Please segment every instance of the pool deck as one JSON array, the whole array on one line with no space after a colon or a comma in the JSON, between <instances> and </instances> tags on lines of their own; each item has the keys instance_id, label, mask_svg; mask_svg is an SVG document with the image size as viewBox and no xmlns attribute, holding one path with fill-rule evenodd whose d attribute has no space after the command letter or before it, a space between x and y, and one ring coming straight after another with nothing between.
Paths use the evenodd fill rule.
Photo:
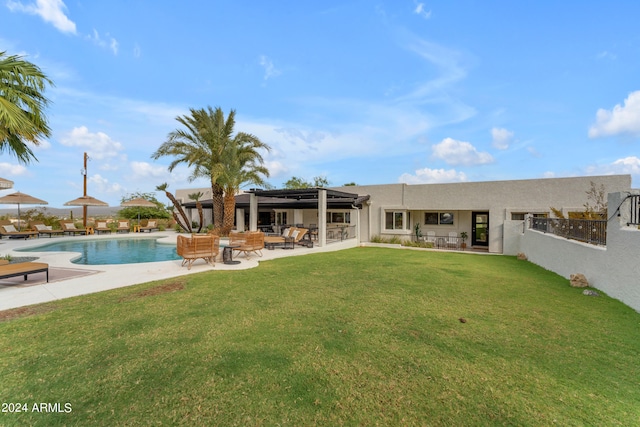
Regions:
<instances>
[{"instance_id":1,"label":"pool deck","mask_svg":"<svg viewBox=\"0 0 640 427\"><path fill-rule=\"evenodd\" d=\"M153 281L208 271L239 270L257 267L259 262L277 258L340 250L356 246L358 242L354 239L329 244L323 247L308 248L299 246L292 250L285 250L278 248L271 250L264 249L261 257L253 255L246 258L242 255L233 258L241 262L236 265L227 265L218 260L213 267L202 260L197 260L190 270L181 266L182 260L147 263L112 265L86 265L74 264L70 261L77 257L77 253L67 252L16 252L16 249L39 246L44 244L69 240L96 239L159 238L160 243L175 244L178 234L172 231L163 232L118 234L86 236L44 237L36 239L0 239L0 256L10 255L14 257L38 257L37 262L48 263L50 268L60 272L68 271L75 273L67 275L60 274L58 279L50 277L50 282L46 283L42 273L31 274L27 282L10 285L0 283L0 310L4 310L123 287Z\"/></svg>"}]
</instances>

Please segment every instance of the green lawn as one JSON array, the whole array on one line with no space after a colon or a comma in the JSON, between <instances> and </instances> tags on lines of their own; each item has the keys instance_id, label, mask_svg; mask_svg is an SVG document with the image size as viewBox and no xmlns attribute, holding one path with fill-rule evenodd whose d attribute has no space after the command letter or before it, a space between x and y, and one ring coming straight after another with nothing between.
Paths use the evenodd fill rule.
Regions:
<instances>
[{"instance_id":1,"label":"green lawn","mask_svg":"<svg viewBox=\"0 0 640 427\"><path fill-rule=\"evenodd\" d=\"M640 425L640 314L609 297L584 297L581 290L568 287L568 280L514 257L477 255L361 247L345 251L272 260L252 270L208 272L51 303L0 315L0 394L3 403L27 403L28 413L0 413L0 425L129 425L242 426L249 425L428 425L467 426L506 425L523 426L572 425L619 426ZM33 413L33 403L70 404L69 413Z\"/></svg>"}]
</instances>

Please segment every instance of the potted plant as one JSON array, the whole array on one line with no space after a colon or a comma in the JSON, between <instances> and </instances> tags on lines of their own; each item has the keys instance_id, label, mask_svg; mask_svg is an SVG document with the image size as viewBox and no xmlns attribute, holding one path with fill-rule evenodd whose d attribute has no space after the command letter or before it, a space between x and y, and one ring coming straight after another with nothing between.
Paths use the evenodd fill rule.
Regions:
<instances>
[{"instance_id":1,"label":"potted plant","mask_svg":"<svg viewBox=\"0 0 640 427\"><path fill-rule=\"evenodd\" d=\"M465 231L464 231L460 233L460 237L462 240L461 247L463 250L465 249L467 245L466 244L466 240L468 237L468 233Z\"/></svg>"},{"instance_id":2,"label":"potted plant","mask_svg":"<svg viewBox=\"0 0 640 427\"><path fill-rule=\"evenodd\" d=\"M421 240L422 234L421 227L420 223L416 223L414 227L414 235L416 239L416 242L418 242Z\"/></svg>"}]
</instances>

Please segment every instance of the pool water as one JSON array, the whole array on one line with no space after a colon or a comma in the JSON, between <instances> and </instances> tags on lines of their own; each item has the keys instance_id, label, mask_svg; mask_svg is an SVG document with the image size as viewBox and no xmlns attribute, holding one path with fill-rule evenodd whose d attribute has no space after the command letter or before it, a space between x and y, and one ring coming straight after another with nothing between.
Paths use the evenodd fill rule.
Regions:
<instances>
[{"instance_id":1,"label":"pool water","mask_svg":"<svg viewBox=\"0 0 640 427\"><path fill-rule=\"evenodd\" d=\"M75 264L90 265L122 264L143 263L176 260L181 259L177 254L175 244L161 244L154 238L131 238L127 239L112 239L90 240L81 239L70 241L51 243L45 245L19 250L27 252L79 252L81 256L70 261Z\"/></svg>"}]
</instances>

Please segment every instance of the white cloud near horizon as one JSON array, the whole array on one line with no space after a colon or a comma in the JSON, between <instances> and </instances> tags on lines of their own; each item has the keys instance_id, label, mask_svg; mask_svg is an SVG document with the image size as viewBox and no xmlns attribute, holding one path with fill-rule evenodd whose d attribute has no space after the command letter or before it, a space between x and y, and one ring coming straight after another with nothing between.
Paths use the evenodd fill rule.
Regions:
<instances>
[{"instance_id":1,"label":"white cloud near horizon","mask_svg":"<svg viewBox=\"0 0 640 427\"><path fill-rule=\"evenodd\" d=\"M493 147L500 150L507 150L513 141L514 133L504 128L497 128L493 127L491 131L492 137L492 143Z\"/></svg>"},{"instance_id":2,"label":"white cloud near horizon","mask_svg":"<svg viewBox=\"0 0 640 427\"><path fill-rule=\"evenodd\" d=\"M66 33L76 34L76 24L65 15L66 6L62 0L36 0L36 3L24 4L18 1L9 0L6 4L9 10L13 12L21 12L39 16L46 22L50 23L61 32Z\"/></svg>"},{"instance_id":3,"label":"white cloud near horizon","mask_svg":"<svg viewBox=\"0 0 640 427\"><path fill-rule=\"evenodd\" d=\"M640 91L631 92L624 101L624 105L617 104L612 110L599 109L596 114L596 122L589 129L588 134L590 138L595 138L627 134L635 136L640 136Z\"/></svg>"},{"instance_id":4,"label":"white cloud near horizon","mask_svg":"<svg viewBox=\"0 0 640 427\"><path fill-rule=\"evenodd\" d=\"M13 164L5 162L0 162L0 175L9 176L11 177L24 175L28 173L28 169L24 166L19 164Z\"/></svg>"},{"instance_id":5,"label":"white cloud near horizon","mask_svg":"<svg viewBox=\"0 0 640 427\"><path fill-rule=\"evenodd\" d=\"M459 182L464 182L469 180L464 172L459 172L454 169L447 170L443 169L436 169L424 168L422 169L416 170L414 175L406 173L401 175L398 180L399 183L414 184L444 183Z\"/></svg>"},{"instance_id":6,"label":"white cloud near horizon","mask_svg":"<svg viewBox=\"0 0 640 427\"><path fill-rule=\"evenodd\" d=\"M460 165L469 166L492 163L494 159L492 155L486 152L479 152L473 145L468 142L460 141L450 138L446 138L437 144L432 146L432 156L433 158L442 160L452 166Z\"/></svg>"},{"instance_id":7,"label":"white cloud near horizon","mask_svg":"<svg viewBox=\"0 0 640 427\"><path fill-rule=\"evenodd\" d=\"M113 140L106 134L102 132L91 133L86 126L80 126L74 128L69 132L63 135L60 139L61 144L68 147L79 147L86 150L90 158L99 159L111 158L116 156L124 149L121 143Z\"/></svg>"}]
</instances>

